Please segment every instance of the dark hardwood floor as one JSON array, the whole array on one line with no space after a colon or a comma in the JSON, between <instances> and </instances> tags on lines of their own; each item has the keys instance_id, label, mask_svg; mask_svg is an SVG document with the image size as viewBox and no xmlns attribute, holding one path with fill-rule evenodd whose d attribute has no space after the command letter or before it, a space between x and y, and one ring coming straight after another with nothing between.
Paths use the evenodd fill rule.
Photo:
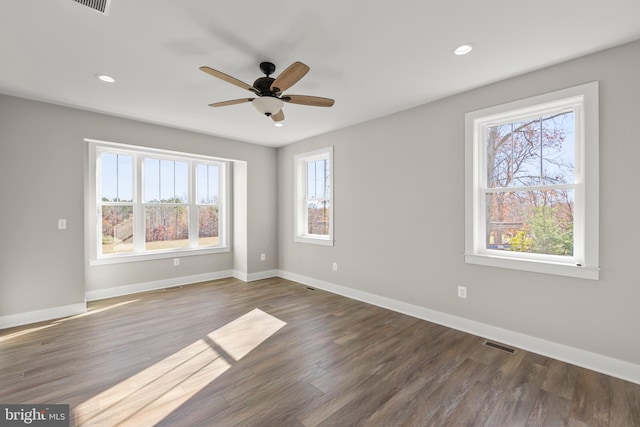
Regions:
<instances>
[{"instance_id":1,"label":"dark hardwood floor","mask_svg":"<svg viewBox=\"0 0 640 427\"><path fill-rule=\"evenodd\" d=\"M73 425L94 426L130 425L135 426L448 426L640 426L640 386L519 349L514 354L485 345L485 339L285 280L276 278L249 283L228 279L89 303L89 313L64 319L0 331L0 403L70 404Z\"/></svg>"}]
</instances>

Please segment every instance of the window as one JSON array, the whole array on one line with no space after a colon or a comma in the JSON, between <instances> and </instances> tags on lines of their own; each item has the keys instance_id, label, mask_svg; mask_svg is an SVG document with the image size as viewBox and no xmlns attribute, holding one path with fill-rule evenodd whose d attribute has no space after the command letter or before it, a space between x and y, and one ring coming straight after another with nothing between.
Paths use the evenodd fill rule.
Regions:
<instances>
[{"instance_id":1,"label":"window","mask_svg":"<svg viewBox=\"0 0 640 427\"><path fill-rule=\"evenodd\" d=\"M88 140L89 148L89 224L97 224L89 231L90 241L90 260L95 264L174 256L176 252L196 254L228 251L225 204L227 163L215 158Z\"/></svg>"},{"instance_id":2,"label":"window","mask_svg":"<svg viewBox=\"0 0 640 427\"><path fill-rule=\"evenodd\" d=\"M473 112L466 114L466 200L465 259L468 263L593 279L598 279L598 87L596 82L512 103Z\"/></svg>"},{"instance_id":3,"label":"window","mask_svg":"<svg viewBox=\"0 0 640 427\"><path fill-rule=\"evenodd\" d=\"M320 150L295 156L295 241L328 245L333 245L333 193L332 188L333 148L329 147Z\"/></svg>"}]
</instances>

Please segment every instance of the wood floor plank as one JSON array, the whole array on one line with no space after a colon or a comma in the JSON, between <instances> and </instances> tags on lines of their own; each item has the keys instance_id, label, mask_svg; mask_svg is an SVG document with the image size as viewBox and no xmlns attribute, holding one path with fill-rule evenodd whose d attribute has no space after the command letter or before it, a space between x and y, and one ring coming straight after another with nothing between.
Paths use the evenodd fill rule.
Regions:
<instances>
[{"instance_id":1,"label":"wood floor plank","mask_svg":"<svg viewBox=\"0 0 640 427\"><path fill-rule=\"evenodd\" d=\"M151 425L170 426L417 426L486 427L577 426L640 427L640 386L519 349L512 354L484 345L485 339L276 277L250 283L228 279L90 302L86 314L0 331L0 403L69 403L74 426Z\"/></svg>"},{"instance_id":2,"label":"wood floor plank","mask_svg":"<svg viewBox=\"0 0 640 427\"><path fill-rule=\"evenodd\" d=\"M534 403L530 414L525 426L528 427L557 427L566 426L568 423L571 401L563 397L542 390L539 394L537 399Z\"/></svg>"},{"instance_id":3,"label":"wood floor plank","mask_svg":"<svg viewBox=\"0 0 640 427\"><path fill-rule=\"evenodd\" d=\"M581 368L578 368L576 381L570 414L572 420L583 422L592 426L609 426L610 412L610 389L609 378L605 375Z\"/></svg>"},{"instance_id":4,"label":"wood floor plank","mask_svg":"<svg viewBox=\"0 0 640 427\"><path fill-rule=\"evenodd\" d=\"M495 358L485 371L483 375L479 380L495 387L502 388L510 387L509 385L512 381L513 376L517 370L520 364L526 355L526 352L518 351L514 354L507 353L498 349L492 349L496 354Z\"/></svg>"},{"instance_id":5,"label":"wood floor plank","mask_svg":"<svg viewBox=\"0 0 640 427\"><path fill-rule=\"evenodd\" d=\"M452 412L446 421L445 427L462 427L466 426L470 427L486 425L488 419L496 406L502 397L503 391L478 380L464 397L463 399Z\"/></svg>"},{"instance_id":6,"label":"wood floor plank","mask_svg":"<svg viewBox=\"0 0 640 427\"><path fill-rule=\"evenodd\" d=\"M529 353L519 351L512 355L511 363L505 362L500 364L499 368L493 370L496 374L489 377L489 384L504 390L502 398L489 418L487 425L504 426L521 425L529 419L531 413L536 411L535 403L539 400L539 396L542 391L541 386L546 376L548 368L535 363L535 358L528 358ZM510 376L505 376L506 372L512 372Z\"/></svg>"},{"instance_id":7,"label":"wood floor plank","mask_svg":"<svg viewBox=\"0 0 640 427\"><path fill-rule=\"evenodd\" d=\"M467 358L447 376L446 382L444 381L430 394L430 398L423 401L424 403L414 410L411 415L404 422L408 425L424 426L439 425L443 425L454 410L463 401L466 394L470 391L477 380L483 372L485 366L478 362Z\"/></svg>"},{"instance_id":8,"label":"wood floor plank","mask_svg":"<svg viewBox=\"0 0 640 427\"><path fill-rule=\"evenodd\" d=\"M478 338L470 335L459 335L457 331L450 330L439 338L443 339L448 336L450 340L447 344L442 343L430 349L439 349L440 353L435 357L423 353L414 359L423 363L420 367L412 363L407 364L385 376L384 379L397 388L398 392L374 413L369 420L373 423L383 423L384 418L393 420L393 424L406 424L408 419L418 416L422 419L427 407L434 401L441 402L439 398L431 397L446 384L451 380L452 376L465 361L473 361L467 357L480 344ZM478 367L474 371L473 379L480 374L485 367L477 362ZM407 370L408 366L414 370Z\"/></svg>"},{"instance_id":9,"label":"wood floor plank","mask_svg":"<svg viewBox=\"0 0 640 427\"><path fill-rule=\"evenodd\" d=\"M570 400L572 398L577 377L578 371L576 367L572 365L555 360L550 363L547 373L547 377L542 385L542 389L550 393Z\"/></svg>"}]
</instances>

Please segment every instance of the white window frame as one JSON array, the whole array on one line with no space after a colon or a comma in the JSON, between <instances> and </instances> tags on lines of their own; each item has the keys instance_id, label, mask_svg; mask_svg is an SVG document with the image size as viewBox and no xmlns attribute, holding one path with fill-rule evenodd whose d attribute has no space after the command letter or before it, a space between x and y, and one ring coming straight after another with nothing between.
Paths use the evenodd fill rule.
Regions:
<instances>
[{"instance_id":1,"label":"white window frame","mask_svg":"<svg viewBox=\"0 0 640 427\"><path fill-rule=\"evenodd\" d=\"M334 200L333 196L334 172L333 146L328 147L294 156L295 185L294 204L294 242L307 243L329 246L334 246ZM307 197L307 163L325 159L329 159L329 196L328 200L329 204L329 235L324 235L308 234L308 212L306 207Z\"/></svg>"},{"instance_id":2,"label":"white window frame","mask_svg":"<svg viewBox=\"0 0 640 427\"><path fill-rule=\"evenodd\" d=\"M85 139L88 149L88 159L86 179L87 220L86 235L89 265L100 265L168 258L219 253L230 251L230 206L228 195L230 191L230 161L213 157L89 139ZM175 204L189 207L189 247L149 251L145 250L144 235L144 205L163 205L143 202L143 161L145 157L187 162L189 170L189 199L187 203ZM102 216L99 195L100 173L98 160L101 152L129 155L133 156L133 174L134 244L133 252L108 254L101 254L101 220ZM196 199L196 168L197 164L211 164L220 167L218 215L219 244L215 246L198 246L198 207L202 205Z\"/></svg>"},{"instance_id":3,"label":"white window frame","mask_svg":"<svg viewBox=\"0 0 640 427\"><path fill-rule=\"evenodd\" d=\"M599 280L599 125L598 81L472 112L465 114L465 263L596 280ZM485 129L508 120L514 121L524 117L569 107L575 112L575 184L571 187L575 190L574 215L574 247L573 256L557 256L493 250L486 247L485 221L486 171Z\"/></svg>"}]
</instances>

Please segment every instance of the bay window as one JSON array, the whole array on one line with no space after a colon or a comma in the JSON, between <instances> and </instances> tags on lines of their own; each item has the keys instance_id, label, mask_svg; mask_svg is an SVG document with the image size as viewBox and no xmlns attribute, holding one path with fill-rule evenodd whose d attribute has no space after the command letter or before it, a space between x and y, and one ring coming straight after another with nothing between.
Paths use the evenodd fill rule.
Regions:
<instances>
[{"instance_id":1,"label":"bay window","mask_svg":"<svg viewBox=\"0 0 640 427\"><path fill-rule=\"evenodd\" d=\"M210 253L228 250L226 199L228 162L211 157L97 141L87 140L89 148L88 182L89 206L89 224L96 224L95 228L90 227L90 260L96 264L158 258L174 255L178 252L182 254Z\"/></svg>"}]
</instances>

